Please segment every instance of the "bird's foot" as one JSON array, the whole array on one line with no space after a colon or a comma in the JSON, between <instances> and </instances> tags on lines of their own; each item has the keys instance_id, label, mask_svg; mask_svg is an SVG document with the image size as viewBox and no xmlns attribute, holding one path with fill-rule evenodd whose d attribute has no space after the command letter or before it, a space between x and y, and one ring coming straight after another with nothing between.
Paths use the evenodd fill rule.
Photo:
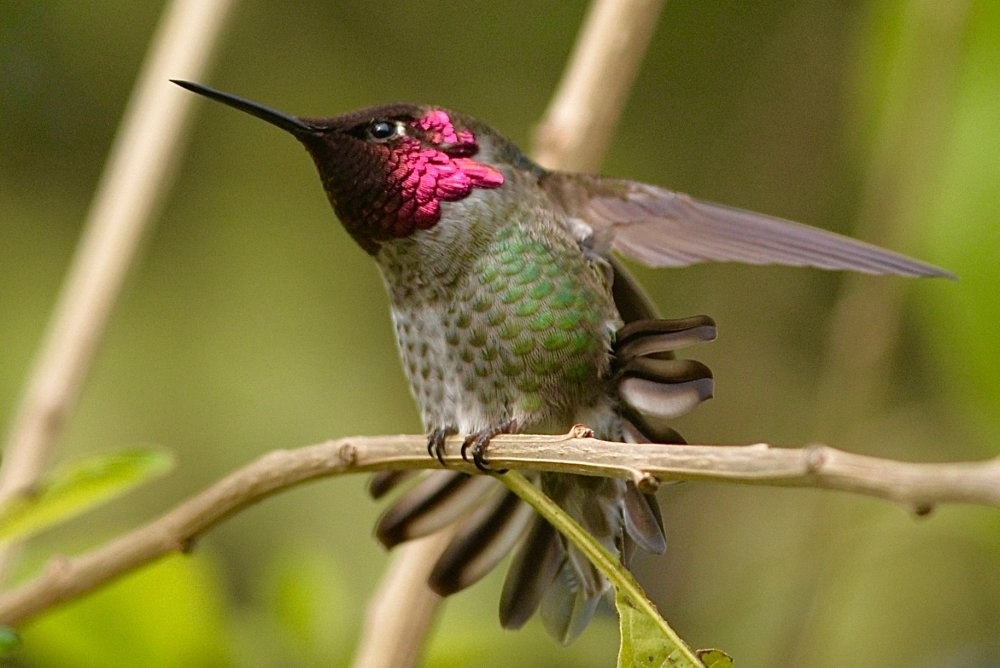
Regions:
<instances>
[{"instance_id":1,"label":"bird's foot","mask_svg":"<svg viewBox=\"0 0 1000 668\"><path fill-rule=\"evenodd\" d=\"M432 430L428 436L427 447L428 454L439 461L443 468L447 466L444 459L445 447L445 441L448 436L453 435L457 433L457 429L450 427L439 427ZM463 445L462 453L464 458L465 454Z\"/></svg>"},{"instance_id":2,"label":"bird's foot","mask_svg":"<svg viewBox=\"0 0 1000 668\"><path fill-rule=\"evenodd\" d=\"M466 437L460 451L464 460L468 461L470 449L472 461L476 468L485 473L505 473L507 469L495 470L490 466L486 456L486 450L491 439L498 434L516 433L518 426L516 420L512 419L498 425L485 428Z\"/></svg>"}]
</instances>

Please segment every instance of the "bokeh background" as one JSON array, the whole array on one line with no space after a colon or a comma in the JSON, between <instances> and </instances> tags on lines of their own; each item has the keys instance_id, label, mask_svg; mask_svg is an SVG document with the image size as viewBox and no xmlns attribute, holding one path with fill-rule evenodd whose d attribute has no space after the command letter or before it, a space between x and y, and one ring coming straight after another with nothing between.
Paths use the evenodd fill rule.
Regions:
<instances>
[{"instance_id":1,"label":"bokeh background","mask_svg":"<svg viewBox=\"0 0 1000 668\"><path fill-rule=\"evenodd\" d=\"M1000 299L1000 4L988 1L670 1L664 11L603 171L860 236L945 266L961 276L960 282L848 277L819 271L718 265L638 274L667 315L710 313L719 323L719 341L690 352L715 372L718 397L677 423L690 442L804 444L818 440L857 452L920 461L983 459L1000 451ZM77 410L60 442L59 461L140 443L157 443L177 453L175 473L32 541L19 570L27 577L51 554L80 552L149 519L236 467L269 451L345 435L414 432L420 427L396 357L380 277L332 216L306 154L284 134L224 107L204 103L166 206L115 314ZM639 559L636 571L667 618L692 645L725 648L743 666L1000 666L1000 517L995 509L948 506L920 519L889 503L839 493L688 483L660 491L670 543L666 557ZM378 510L359 477L316 482L253 507L202 539L190 557L172 557L25 628L22 665L344 665L349 662L363 610L387 559L370 535ZM488 119L525 148L562 70L586 7L580 2L525 3L505 1L385 2L242 3L227 29L209 83L297 114L326 115L389 100L429 101ZM75 244L103 161L161 8L158 3L50 1L0 4L0 418L8 423ZM600 618L567 650L547 639L536 620L518 633L503 632L496 621L500 573L450 601L429 646L427 666L613 666L618 636L613 613Z\"/></svg>"}]
</instances>

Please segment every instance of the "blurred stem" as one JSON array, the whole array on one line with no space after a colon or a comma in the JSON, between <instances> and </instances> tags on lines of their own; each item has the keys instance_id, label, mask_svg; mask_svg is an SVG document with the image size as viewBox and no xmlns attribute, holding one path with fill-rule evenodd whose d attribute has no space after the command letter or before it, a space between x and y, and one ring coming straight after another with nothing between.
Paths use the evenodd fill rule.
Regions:
<instances>
[{"instance_id":1,"label":"blurred stem","mask_svg":"<svg viewBox=\"0 0 1000 668\"><path fill-rule=\"evenodd\" d=\"M953 91L956 84L968 3L962 0L942 3L935 0L916 0L907 6L902 24L902 45L886 75L886 99L879 115L868 174L856 229L858 237L902 250L915 245L912 227L919 220L938 170L942 139L953 112ZM899 336L905 293L910 283L851 275L845 277L843 289L834 310L826 348L826 361L819 394L824 421L823 438L838 438L837 426L855 423L879 410L891 381L890 364Z\"/></svg>"},{"instance_id":2,"label":"blurred stem","mask_svg":"<svg viewBox=\"0 0 1000 668\"><path fill-rule=\"evenodd\" d=\"M192 99L167 83L168 78L182 76L198 78L205 69L220 30L232 5L232 0L175 0L165 11L139 75L84 226L84 230L20 404L12 420L0 470L0 502L32 488L51 457L57 439L80 394L85 379L127 275L137 255L140 244L169 188L174 165L184 144L182 140ZM9 549L0 553L0 581L12 560Z\"/></svg>"},{"instance_id":3,"label":"blurred stem","mask_svg":"<svg viewBox=\"0 0 1000 668\"><path fill-rule=\"evenodd\" d=\"M881 109L875 100L860 100L877 113L870 163L855 231L860 238L901 250L914 247L916 235L906 228L920 221L938 171L942 140L954 110L954 94L962 53L962 38L970 4L965 0L945 2L914 0L901 9L899 49L889 55L884 77L872 93L885 93ZM825 370L820 380L817 406L821 417L818 431L823 438L840 440L849 433L849 425L857 425L881 410L892 383L891 361L899 340L907 282L846 275L841 294L835 306L826 345ZM812 506L812 520L806 523L802 550L826 557L801 574L795 602L789 607L787 628L797 630L777 640L773 655L793 665L807 665L822 653L822 637L829 624L823 617L828 588L841 581L828 575L843 556L818 549L830 520L820 498ZM877 51L879 46L871 39L858 45L860 50ZM885 63L861 62L856 67L874 70Z\"/></svg>"},{"instance_id":4,"label":"blurred stem","mask_svg":"<svg viewBox=\"0 0 1000 668\"><path fill-rule=\"evenodd\" d=\"M395 552L383 580L369 603L361 635L365 638L380 638L381 642L360 643L352 665L358 668L378 668L410 665L421 653L423 643L430 630L441 598L425 584L437 560L457 530L457 526L452 526L430 536L403 544ZM400 599L409 603L405 608L397 604Z\"/></svg>"},{"instance_id":5,"label":"blurred stem","mask_svg":"<svg viewBox=\"0 0 1000 668\"><path fill-rule=\"evenodd\" d=\"M598 167L604 156L645 53L665 0L593 0L560 83L545 114L536 131L534 157L540 164L552 169L592 171ZM367 662L354 664L368 668L378 666L402 667L415 664L419 658L417 651L404 663L379 659L378 648L385 645L385 636L372 626L366 626L359 641L359 654ZM405 614L414 615L414 605L402 592L417 592L413 585L395 592L383 583L369 605L371 609L380 609L395 617ZM390 565L384 581L403 582L408 578L420 578L422 585L433 563L425 568L407 565L408 558L429 560L429 550L399 555ZM430 627L429 618L435 614L435 605L418 605L415 610L426 617L414 619L411 626L402 628L397 643L419 649Z\"/></svg>"}]
</instances>

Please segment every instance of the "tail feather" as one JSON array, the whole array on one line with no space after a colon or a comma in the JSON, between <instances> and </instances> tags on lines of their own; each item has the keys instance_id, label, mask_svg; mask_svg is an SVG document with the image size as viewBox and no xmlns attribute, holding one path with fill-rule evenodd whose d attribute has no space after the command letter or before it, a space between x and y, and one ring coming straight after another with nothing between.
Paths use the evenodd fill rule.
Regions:
<instances>
[{"instance_id":1,"label":"tail feather","mask_svg":"<svg viewBox=\"0 0 1000 668\"><path fill-rule=\"evenodd\" d=\"M617 386L620 400L648 420L659 421L672 420L688 412L713 395L714 385L711 371L704 365L693 360L637 358L624 365Z\"/></svg>"},{"instance_id":2,"label":"tail feather","mask_svg":"<svg viewBox=\"0 0 1000 668\"><path fill-rule=\"evenodd\" d=\"M624 517L626 533L631 542L649 552L662 555L666 550L666 537L659 505L654 494L641 493L633 482L628 481L624 501ZM624 441L631 443L645 443L650 442L684 444L683 438L670 428L669 433L659 432L653 435L645 433L632 422L625 420L623 427ZM626 540L625 547L625 558L630 558L633 546Z\"/></svg>"},{"instance_id":3,"label":"tail feather","mask_svg":"<svg viewBox=\"0 0 1000 668\"><path fill-rule=\"evenodd\" d=\"M509 629L519 629L537 610L544 594L555 578L563 562L565 554L561 540L550 524L538 516L534 521L530 532L515 554L504 583L500 604L500 620L503 627Z\"/></svg>"},{"instance_id":4,"label":"tail feather","mask_svg":"<svg viewBox=\"0 0 1000 668\"><path fill-rule=\"evenodd\" d=\"M644 424L641 418L633 411L628 411L623 417L622 429L624 443L645 443L649 442L675 444L685 444L686 442L678 432L666 425L658 425L655 430L649 424Z\"/></svg>"},{"instance_id":5,"label":"tail feather","mask_svg":"<svg viewBox=\"0 0 1000 668\"><path fill-rule=\"evenodd\" d=\"M612 270L612 294L615 305L624 323L629 323L634 321L656 319L658 315L656 307L645 292L619 259L609 255L606 259Z\"/></svg>"},{"instance_id":6,"label":"tail feather","mask_svg":"<svg viewBox=\"0 0 1000 668\"><path fill-rule=\"evenodd\" d=\"M617 552L621 542L623 481L609 478L552 474L543 474L541 478L541 490L573 517L592 536L598 539L607 550ZM589 560L572 545L565 545L567 560L572 566L576 576L576 581L586 596L598 596L606 589L607 585L600 573Z\"/></svg>"},{"instance_id":7,"label":"tail feather","mask_svg":"<svg viewBox=\"0 0 1000 668\"><path fill-rule=\"evenodd\" d=\"M615 341L616 358L622 363L637 357L651 356L660 353L670 352L693 345L714 340L716 336L716 325L710 316L700 315L679 319L665 320L659 319L637 320L624 325L616 334Z\"/></svg>"},{"instance_id":8,"label":"tail feather","mask_svg":"<svg viewBox=\"0 0 1000 668\"><path fill-rule=\"evenodd\" d=\"M428 535L447 526L481 503L485 494L491 489L497 489L497 481L485 476L470 476L462 473L438 471L428 475L409 490L386 511L377 523L375 532L379 541L388 548L405 541Z\"/></svg>"},{"instance_id":9,"label":"tail feather","mask_svg":"<svg viewBox=\"0 0 1000 668\"><path fill-rule=\"evenodd\" d=\"M418 471L410 469L411 470L385 470L374 473L369 480L368 490L373 499L379 499L391 491L416 475Z\"/></svg>"},{"instance_id":10,"label":"tail feather","mask_svg":"<svg viewBox=\"0 0 1000 668\"><path fill-rule=\"evenodd\" d=\"M491 571L513 548L524 534L533 517L533 510L510 491L498 495L478 508L463 523L459 531L438 560L429 578L429 585L436 593L445 596L470 586Z\"/></svg>"},{"instance_id":11,"label":"tail feather","mask_svg":"<svg viewBox=\"0 0 1000 668\"><path fill-rule=\"evenodd\" d=\"M666 539L662 521L662 517L654 495L641 493L633 482L627 481L623 501L623 511L624 527L629 538L639 547L648 552L655 554L663 554L666 550Z\"/></svg>"},{"instance_id":12,"label":"tail feather","mask_svg":"<svg viewBox=\"0 0 1000 668\"><path fill-rule=\"evenodd\" d=\"M595 612L602 596L586 595L578 580L578 574L567 560L561 568L554 583L548 590L542 602L540 615L547 632L561 643L565 645L570 643L584 630Z\"/></svg>"}]
</instances>

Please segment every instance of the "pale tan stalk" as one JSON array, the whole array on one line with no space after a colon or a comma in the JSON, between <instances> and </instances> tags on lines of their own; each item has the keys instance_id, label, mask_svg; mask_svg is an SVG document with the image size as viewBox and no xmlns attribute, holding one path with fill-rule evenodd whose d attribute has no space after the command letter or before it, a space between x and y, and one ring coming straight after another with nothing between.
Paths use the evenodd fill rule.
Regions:
<instances>
[{"instance_id":1,"label":"pale tan stalk","mask_svg":"<svg viewBox=\"0 0 1000 668\"><path fill-rule=\"evenodd\" d=\"M74 407L126 277L137 256L140 244L169 188L193 98L169 84L169 77L187 76L199 78L205 70L219 32L232 6L232 0L173 0L164 13L137 81L86 219L82 235L23 396L11 422L0 470L0 502L32 487L46 467L64 425ZM0 552L0 577L10 560L10 549Z\"/></svg>"}]
</instances>

